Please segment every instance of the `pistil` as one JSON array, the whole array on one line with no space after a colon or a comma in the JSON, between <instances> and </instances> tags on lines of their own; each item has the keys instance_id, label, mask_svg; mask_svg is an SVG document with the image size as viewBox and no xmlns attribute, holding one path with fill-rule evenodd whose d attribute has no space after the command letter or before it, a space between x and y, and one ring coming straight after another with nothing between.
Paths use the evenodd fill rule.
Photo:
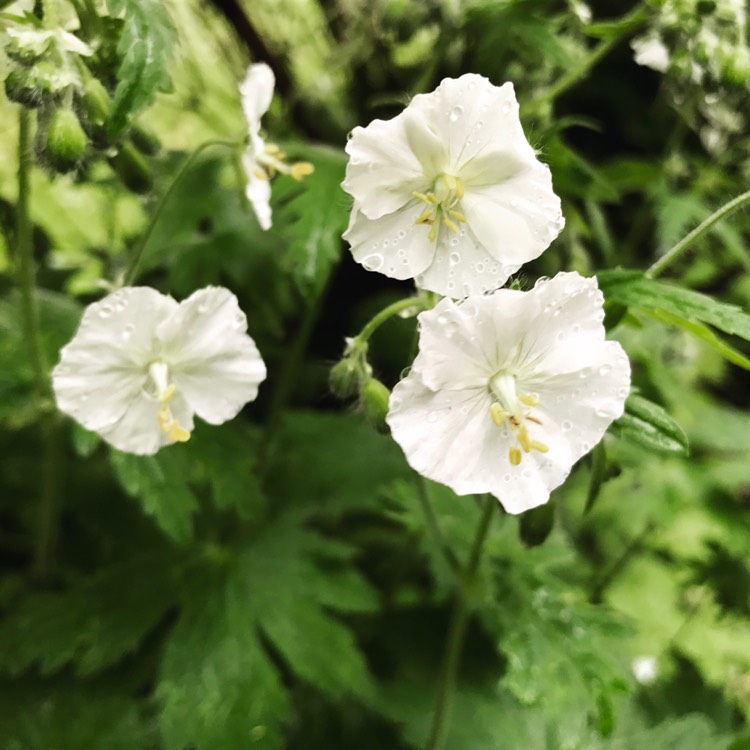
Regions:
<instances>
[{"instance_id":1,"label":"pistil","mask_svg":"<svg viewBox=\"0 0 750 750\"><path fill-rule=\"evenodd\" d=\"M175 384L169 382L169 375L168 366L162 362L153 362L149 367L148 373L155 390L155 396L161 405L157 413L157 420L160 429L167 437L170 442L186 442L190 437L190 432L181 426L173 416L169 407L169 403L176 392Z\"/></svg>"},{"instance_id":2,"label":"pistil","mask_svg":"<svg viewBox=\"0 0 750 750\"><path fill-rule=\"evenodd\" d=\"M436 240L441 223L456 235L460 232L459 223L466 223L466 217L454 208L464 196L464 184L461 178L443 173L436 181L432 190L426 193L414 192L414 197L426 204L428 208L415 220L416 224L430 225L429 239L432 243Z\"/></svg>"}]
</instances>

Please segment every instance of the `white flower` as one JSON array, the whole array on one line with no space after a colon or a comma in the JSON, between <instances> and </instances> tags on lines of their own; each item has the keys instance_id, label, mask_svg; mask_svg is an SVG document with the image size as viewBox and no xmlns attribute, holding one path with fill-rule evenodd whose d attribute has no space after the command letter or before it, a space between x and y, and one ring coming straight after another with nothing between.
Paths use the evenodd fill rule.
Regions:
<instances>
[{"instance_id":1,"label":"white flower","mask_svg":"<svg viewBox=\"0 0 750 750\"><path fill-rule=\"evenodd\" d=\"M649 684L654 682L658 675L658 667L656 658L652 656L642 656L635 659L631 665L633 673L637 681L642 684Z\"/></svg>"},{"instance_id":2,"label":"white flower","mask_svg":"<svg viewBox=\"0 0 750 750\"><path fill-rule=\"evenodd\" d=\"M659 36L655 33L650 33L634 39L631 43L631 47L634 52L634 60L637 64L648 67L658 72L665 73L669 67L670 59L670 54L668 49Z\"/></svg>"},{"instance_id":3,"label":"white flower","mask_svg":"<svg viewBox=\"0 0 750 750\"><path fill-rule=\"evenodd\" d=\"M219 424L236 416L244 404L255 399L259 384L265 379L266 368L252 339L246 334L247 322L234 294L223 288L210 287L197 291L181 303L148 287L126 287L89 306L72 341L62 349L60 361L53 371L52 380L58 407L121 451L145 455L153 454L168 443L187 441L193 426L194 413L210 424Z\"/></svg>"},{"instance_id":4,"label":"white flower","mask_svg":"<svg viewBox=\"0 0 750 750\"><path fill-rule=\"evenodd\" d=\"M451 487L459 495L488 492L497 497L509 512L518 513L546 502L552 490L563 482L575 462L598 442L612 421L622 415L630 379L629 362L619 343L604 340L603 298L595 280L572 273L562 273L550 280L542 280L529 292L504 289L487 296L475 296L458 303L444 297L434 309L420 314L419 353L409 373L393 390L387 422L412 467L422 475Z\"/></svg>"},{"instance_id":5,"label":"white flower","mask_svg":"<svg viewBox=\"0 0 750 750\"><path fill-rule=\"evenodd\" d=\"M404 111L389 121L375 120L365 128L356 127L345 149L350 156L343 187L355 200L346 237L355 259L367 268L397 279L415 278L417 286L454 298L498 288L524 263L539 256L564 227L559 198L553 193L549 168L539 162L523 133L512 83L497 87L480 75L467 74L458 79L444 79L433 93L415 96Z\"/></svg>"},{"instance_id":6,"label":"white flower","mask_svg":"<svg viewBox=\"0 0 750 750\"><path fill-rule=\"evenodd\" d=\"M239 87L244 112L248 125L249 141L242 158L243 167L246 174L246 195L253 208L262 229L268 230L272 224L270 201L271 193L270 180L276 172L291 175L295 180L300 180L314 170L309 162L298 162L288 166L284 161L285 155L273 144L267 144L260 135L261 119L271 105L275 81L274 73L266 63L256 63L249 67L245 78Z\"/></svg>"}]
</instances>

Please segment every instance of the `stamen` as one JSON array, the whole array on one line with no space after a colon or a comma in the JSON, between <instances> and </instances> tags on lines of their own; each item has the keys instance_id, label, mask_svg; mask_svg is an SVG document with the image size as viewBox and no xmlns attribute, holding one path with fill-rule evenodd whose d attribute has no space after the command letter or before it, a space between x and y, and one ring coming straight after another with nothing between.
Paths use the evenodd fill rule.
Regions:
<instances>
[{"instance_id":1,"label":"stamen","mask_svg":"<svg viewBox=\"0 0 750 750\"><path fill-rule=\"evenodd\" d=\"M452 221L444 216L443 219L443 223L455 234L459 234L459 227Z\"/></svg>"},{"instance_id":2,"label":"stamen","mask_svg":"<svg viewBox=\"0 0 750 750\"><path fill-rule=\"evenodd\" d=\"M256 164L253 169L253 173L257 178L265 180L269 180L270 176L268 172L261 166Z\"/></svg>"},{"instance_id":3,"label":"stamen","mask_svg":"<svg viewBox=\"0 0 750 750\"><path fill-rule=\"evenodd\" d=\"M545 444L535 440L532 440L530 443L531 448L538 451L542 453L546 453L549 451L549 447Z\"/></svg>"},{"instance_id":4,"label":"stamen","mask_svg":"<svg viewBox=\"0 0 750 750\"><path fill-rule=\"evenodd\" d=\"M426 194L419 192L415 191L411 194L419 200L425 203L432 203Z\"/></svg>"},{"instance_id":5,"label":"stamen","mask_svg":"<svg viewBox=\"0 0 750 750\"><path fill-rule=\"evenodd\" d=\"M523 403L528 406L534 406L538 405L539 401L537 396L533 394L525 394L519 396L519 400Z\"/></svg>"},{"instance_id":6,"label":"stamen","mask_svg":"<svg viewBox=\"0 0 750 750\"><path fill-rule=\"evenodd\" d=\"M517 438L523 449L526 453L530 452L531 448L531 442L527 430L525 426L521 425L517 432Z\"/></svg>"},{"instance_id":7,"label":"stamen","mask_svg":"<svg viewBox=\"0 0 750 750\"><path fill-rule=\"evenodd\" d=\"M463 213L453 210L448 210L448 214L457 221L461 223L466 223L467 221Z\"/></svg>"},{"instance_id":8,"label":"stamen","mask_svg":"<svg viewBox=\"0 0 750 750\"><path fill-rule=\"evenodd\" d=\"M314 165L309 162L296 162L291 167L291 176L297 181L301 181L304 177L314 173Z\"/></svg>"},{"instance_id":9,"label":"stamen","mask_svg":"<svg viewBox=\"0 0 750 750\"><path fill-rule=\"evenodd\" d=\"M522 459L522 455L520 450L517 447L513 446L509 450L509 458L511 465L515 466L519 465Z\"/></svg>"},{"instance_id":10,"label":"stamen","mask_svg":"<svg viewBox=\"0 0 750 750\"><path fill-rule=\"evenodd\" d=\"M434 212L434 211L428 209L419 216L415 221L416 224L432 223L431 218Z\"/></svg>"},{"instance_id":11,"label":"stamen","mask_svg":"<svg viewBox=\"0 0 750 750\"><path fill-rule=\"evenodd\" d=\"M506 418L506 414L501 405L497 402L493 402L490 406L490 414L493 421L496 426L501 427L504 423Z\"/></svg>"},{"instance_id":12,"label":"stamen","mask_svg":"<svg viewBox=\"0 0 750 750\"><path fill-rule=\"evenodd\" d=\"M543 425L543 424L542 420L541 420L536 417L529 414L529 415L526 416L526 419L538 425Z\"/></svg>"}]
</instances>

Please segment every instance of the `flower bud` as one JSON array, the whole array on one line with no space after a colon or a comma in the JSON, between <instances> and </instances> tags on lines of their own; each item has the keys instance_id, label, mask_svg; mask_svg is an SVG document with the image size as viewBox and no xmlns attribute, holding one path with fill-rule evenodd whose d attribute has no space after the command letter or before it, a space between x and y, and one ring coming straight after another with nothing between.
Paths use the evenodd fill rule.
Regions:
<instances>
[{"instance_id":1,"label":"flower bud","mask_svg":"<svg viewBox=\"0 0 750 750\"><path fill-rule=\"evenodd\" d=\"M61 108L54 112L49 122L43 149L43 156L53 169L62 173L71 171L78 165L86 150L88 139L75 113L71 110Z\"/></svg>"},{"instance_id":2,"label":"flower bud","mask_svg":"<svg viewBox=\"0 0 750 750\"><path fill-rule=\"evenodd\" d=\"M151 156L157 154L161 148L161 144L156 133L146 126L142 124L136 124L132 126L130 133L130 138L135 148L143 154Z\"/></svg>"},{"instance_id":3,"label":"flower bud","mask_svg":"<svg viewBox=\"0 0 750 750\"><path fill-rule=\"evenodd\" d=\"M390 390L380 381L374 378L370 378L364 384L361 391L361 403L367 417L378 430L385 430L385 418L388 412L388 407L390 395Z\"/></svg>"},{"instance_id":4,"label":"flower bud","mask_svg":"<svg viewBox=\"0 0 750 750\"><path fill-rule=\"evenodd\" d=\"M120 178L125 187L136 193L144 193L149 191L153 184L153 177L148 164L142 155L129 143L124 143L114 156L110 158L109 163Z\"/></svg>"},{"instance_id":5,"label":"flower bud","mask_svg":"<svg viewBox=\"0 0 750 750\"><path fill-rule=\"evenodd\" d=\"M36 108L42 103L43 99L42 92L35 86L29 71L22 69L15 69L10 72L6 78L4 84L5 92L8 99L29 108Z\"/></svg>"},{"instance_id":6,"label":"flower bud","mask_svg":"<svg viewBox=\"0 0 750 750\"><path fill-rule=\"evenodd\" d=\"M110 113L111 101L109 94L101 82L95 78L91 78L85 84L81 102L92 138L99 143L106 144L106 130L104 125Z\"/></svg>"},{"instance_id":7,"label":"flower bud","mask_svg":"<svg viewBox=\"0 0 750 750\"><path fill-rule=\"evenodd\" d=\"M329 386L331 391L337 398L342 399L350 398L358 393L361 376L360 368L354 360L349 357L345 357L330 370L329 377Z\"/></svg>"}]
</instances>

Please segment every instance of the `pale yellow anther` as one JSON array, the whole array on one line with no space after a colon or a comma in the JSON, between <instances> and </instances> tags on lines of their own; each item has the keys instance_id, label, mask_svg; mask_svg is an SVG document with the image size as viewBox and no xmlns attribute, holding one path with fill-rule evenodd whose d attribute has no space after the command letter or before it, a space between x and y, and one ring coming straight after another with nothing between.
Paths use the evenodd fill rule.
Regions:
<instances>
[{"instance_id":1,"label":"pale yellow anther","mask_svg":"<svg viewBox=\"0 0 750 750\"><path fill-rule=\"evenodd\" d=\"M446 186L450 192L456 191L458 180L457 182L457 178L452 175L447 174L443 174L443 180Z\"/></svg>"},{"instance_id":2,"label":"pale yellow anther","mask_svg":"<svg viewBox=\"0 0 750 750\"><path fill-rule=\"evenodd\" d=\"M311 175L314 171L314 165L309 162L297 162L291 165L291 175L295 180L300 181L306 176Z\"/></svg>"},{"instance_id":3,"label":"pale yellow anther","mask_svg":"<svg viewBox=\"0 0 750 750\"><path fill-rule=\"evenodd\" d=\"M538 425L542 425L544 423L539 419L531 415L526 415L526 419Z\"/></svg>"},{"instance_id":4,"label":"pale yellow anther","mask_svg":"<svg viewBox=\"0 0 750 750\"><path fill-rule=\"evenodd\" d=\"M526 427L522 424L517 431L517 437L518 441L523 449L526 453L530 452L531 448L531 443Z\"/></svg>"},{"instance_id":5,"label":"pale yellow anther","mask_svg":"<svg viewBox=\"0 0 750 750\"><path fill-rule=\"evenodd\" d=\"M504 410L501 405L497 402L493 402L490 406L490 413L492 420L496 426L501 427L504 423L506 418L506 414Z\"/></svg>"},{"instance_id":6,"label":"pale yellow anther","mask_svg":"<svg viewBox=\"0 0 750 750\"><path fill-rule=\"evenodd\" d=\"M546 453L549 451L549 447L545 444L535 440L533 440L529 443L531 448L542 453Z\"/></svg>"},{"instance_id":7,"label":"pale yellow anther","mask_svg":"<svg viewBox=\"0 0 750 750\"><path fill-rule=\"evenodd\" d=\"M168 432L168 439L173 442L187 442L190 438L191 434L187 429L182 428L175 420Z\"/></svg>"},{"instance_id":8,"label":"pale yellow anther","mask_svg":"<svg viewBox=\"0 0 750 750\"><path fill-rule=\"evenodd\" d=\"M173 383L168 385L166 389L162 395L160 399L161 403L166 405L170 401L173 396L177 387Z\"/></svg>"},{"instance_id":9,"label":"pale yellow anther","mask_svg":"<svg viewBox=\"0 0 750 750\"><path fill-rule=\"evenodd\" d=\"M443 223L447 226L449 230L455 234L459 234L459 228L456 223L445 217L443 217Z\"/></svg>"},{"instance_id":10,"label":"pale yellow anther","mask_svg":"<svg viewBox=\"0 0 750 750\"><path fill-rule=\"evenodd\" d=\"M253 175L259 179L268 180L270 179L268 172L262 167L256 164L253 169Z\"/></svg>"},{"instance_id":11,"label":"pale yellow anther","mask_svg":"<svg viewBox=\"0 0 750 750\"><path fill-rule=\"evenodd\" d=\"M432 218L434 211L429 209L428 209L419 216L415 221L416 224L421 224L430 222Z\"/></svg>"},{"instance_id":12,"label":"pale yellow anther","mask_svg":"<svg viewBox=\"0 0 750 750\"><path fill-rule=\"evenodd\" d=\"M522 459L522 455L520 450L514 446L509 449L509 459L511 464L515 466L519 465Z\"/></svg>"},{"instance_id":13,"label":"pale yellow anther","mask_svg":"<svg viewBox=\"0 0 750 750\"><path fill-rule=\"evenodd\" d=\"M457 211L453 210L449 210L448 213L452 218L461 223L466 223L467 220L463 214Z\"/></svg>"},{"instance_id":14,"label":"pale yellow anther","mask_svg":"<svg viewBox=\"0 0 750 750\"><path fill-rule=\"evenodd\" d=\"M538 397L532 394L525 394L519 396L519 400L524 404L528 406L536 406L539 402Z\"/></svg>"},{"instance_id":15,"label":"pale yellow anther","mask_svg":"<svg viewBox=\"0 0 750 750\"><path fill-rule=\"evenodd\" d=\"M456 180L456 186L455 190L456 194L456 200L462 200L464 196L464 184L462 179L458 178Z\"/></svg>"}]
</instances>

